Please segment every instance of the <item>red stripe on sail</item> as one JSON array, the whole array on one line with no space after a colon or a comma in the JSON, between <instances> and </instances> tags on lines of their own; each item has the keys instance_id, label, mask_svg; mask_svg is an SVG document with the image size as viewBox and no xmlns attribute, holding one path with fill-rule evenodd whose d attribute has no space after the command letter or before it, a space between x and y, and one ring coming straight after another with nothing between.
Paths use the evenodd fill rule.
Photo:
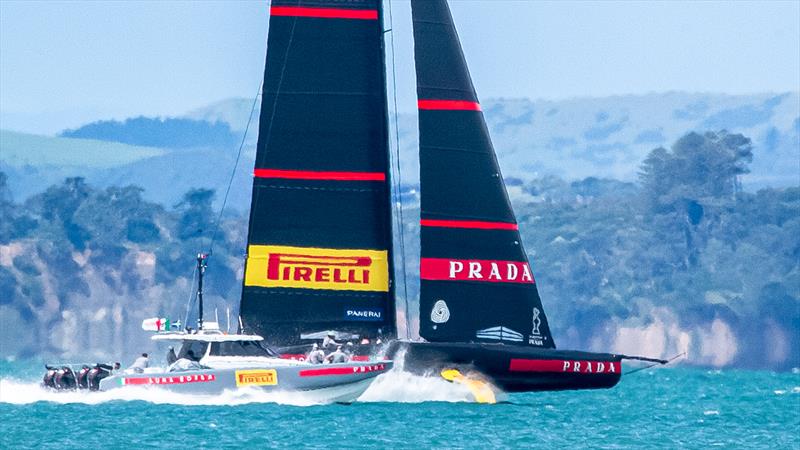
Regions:
<instances>
[{"instance_id":1,"label":"red stripe on sail","mask_svg":"<svg viewBox=\"0 0 800 450\"><path fill-rule=\"evenodd\" d=\"M422 226L437 227L459 228L480 229L518 230L518 225L514 223L479 221L447 220L441 220L423 219L419 222Z\"/></svg>"},{"instance_id":2,"label":"red stripe on sail","mask_svg":"<svg viewBox=\"0 0 800 450\"><path fill-rule=\"evenodd\" d=\"M379 172L345 172L323 171L301 171L273 169L254 169L254 176L260 178L302 179L307 180L321 180L344 181L386 181L386 174Z\"/></svg>"},{"instance_id":3,"label":"red stripe on sail","mask_svg":"<svg viewBox=\"0 0 800 450\"><path fill-rule=\"evenodd\" d=\"M361 19L362 20L378 20L378 10L352 9L328 8L302 7L272 6L269 13L273 16L308 17L315 18Z\"/></svg>"},{"instance_id":4,"label":"red stripe on sail","mask_svg":"<svg viewBox=\"0 0 800 450\"><path fill-rule=\"evenodd\" d=\"M436 258L420 258L420 277L424 280L461 281L508 283L520 283L531 284L535 282L529 266L527 262L513 261Z\"/></svg>"},{"instance_id":5,"label":"red stripe on sail","mask_svg":"<svg viewBox=\"0 0 800 450\"><path fill-rule=\"evenodd\" d=\"M619 361L597 361L575 360L555 360L533 359L525 359L511 358L509 366L509 371L514 372L546 372L569 373L592 374L620 374L621 364Z\"/></svg>"},{"instance_id":6,"label":"red stripe on sail","mask_svg":"<svg viewBox=\"0 0 800 450\"><path fill-rule=\"evenodd\" d=\"M426 100L420 99L418 102L418 109L423 110L456 110L477 111L481 111L481 107L478 102L455 100Z\"/></svg>"}]
</instances>

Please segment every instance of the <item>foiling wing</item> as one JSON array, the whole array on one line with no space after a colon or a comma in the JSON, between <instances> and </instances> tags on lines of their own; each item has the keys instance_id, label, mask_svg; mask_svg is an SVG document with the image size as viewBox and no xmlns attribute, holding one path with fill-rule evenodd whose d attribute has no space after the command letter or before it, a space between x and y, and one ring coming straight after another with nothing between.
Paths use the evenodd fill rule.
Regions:
<instances>
[{"instance_id":1,"label":"foiling wing","mask_svg":"<svg viewBox=\"0 0 800 450\"><path fill-rule=\"evenodd\" d=\"M421 263L420 334L429 341L450 342L495 342L551 348L555 347L497 162L490 138L467 67L447 3L443 0L412 0L419 117L421 188Z\"/></svg>"},{"instance_id":2,"label":"foiling wing","mask_svg":"<svg viewBox=\"0 0 800 450\"><path fill-rule=\"evenodd\" d=\"M300 344L302 333L331 329L363 336L394 336L394 320L387 122L381 0L272 0L270 10L270 22L253 189L241 314L246 330L267 336L274 345Z\"/></svg>"}]
</instances>

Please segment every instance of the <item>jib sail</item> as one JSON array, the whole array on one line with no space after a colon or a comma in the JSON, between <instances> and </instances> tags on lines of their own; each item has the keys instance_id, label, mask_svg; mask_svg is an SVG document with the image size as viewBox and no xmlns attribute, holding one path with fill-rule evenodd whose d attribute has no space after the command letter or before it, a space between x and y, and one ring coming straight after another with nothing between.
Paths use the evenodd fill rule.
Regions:
<instances>
[{"instance_id":1,"label":"jib sail","mask_svg":"<svg viewBox=\"0 0 800 450\"><path fill-rule=\"evenodd\" d=\"M502 178L477 96L474 90L448 6L445 0L412 0L419 119L421 186L421 255L420 334L429 341L470 342L488 342L536 346L546 348L555 347Z\"/></svg>"},{"instance_id":2,"label":"jib sail","mask_svg":"<svg viewBox=\"0 0 800 450\"><path fill-rule=\"evenodd\" d=\"M373 338L381 335L388 337L395 335L393 291L387 121L381 0L272 0L267 52L253 188L241 314L246 329L263 335L276 345L301 344L300 335L333 329Z\"/></svg>"}]
</instances>

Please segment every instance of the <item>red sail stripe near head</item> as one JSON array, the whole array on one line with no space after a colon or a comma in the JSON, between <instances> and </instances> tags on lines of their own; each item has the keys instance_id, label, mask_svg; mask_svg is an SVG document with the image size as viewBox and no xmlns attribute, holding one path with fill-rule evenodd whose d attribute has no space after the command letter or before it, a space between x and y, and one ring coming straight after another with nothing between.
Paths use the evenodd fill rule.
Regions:
<instances>
[{"instance_id":1,"label":"red sail stripe near head","mask_svg":"<svg viewBox=\"0 0 800 450\"><path fill-rule=\"evenodd\" d=\"M272 6L269 13L273 16L308 17L313 18L332 18L349 19L378 20L378 10L351 9L331 8L297 7L279 6Z\"/></svg>"},{"instance_id":2,"label":"red sail stripe near head","mask_svg":"<svg viewBox=\"0 0 800 450\"><path fill-rule=\"evenodd\" d=\"M481 107L478 102L455 100L444 100L418 99L418 109L423 110L456 110L477 111L481 111Z\"/></svg>"},{"instance_id":3,"label":"red sail stripe near head","mask_svg":"<svg viewBox=\"0 0 800 450\"><path fill-rule=\"evenodd\" d=\"M420 223L422 226L437 227L459 228L482 229L518 230L518 225L514 223L499 222L481 221L446 220L421 219Z\"/></svg>"},{"instance_id":4,"label":"red sail stripe near head","mask_svg":"<svg viewBox=\"0 0 800 450\"><path fill-rule=\"evenodd\" d=\"M254 176L258 178L273 178L292 179L315 180L346 181L386 181L386 174L379 172L347 172L325 171L303 171L272 169L254 169Z\"/></svg>"}]
</instances>

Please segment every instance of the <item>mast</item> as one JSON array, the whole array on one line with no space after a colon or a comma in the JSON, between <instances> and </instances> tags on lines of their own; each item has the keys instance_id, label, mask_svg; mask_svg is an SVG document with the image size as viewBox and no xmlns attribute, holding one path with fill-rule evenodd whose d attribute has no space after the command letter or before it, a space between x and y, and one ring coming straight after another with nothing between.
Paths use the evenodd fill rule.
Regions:
<instances>
[{"instance_id":1,"label":"mast","mask_svg":"<svg viewBox=\"0 0 800 450\"><path fill-rule=\"evenodd\" d=\"M203 283L204 275L207 265L207 260L208 254L198 253L197 258L198 282L198 289L197 293L198 301L198 331L203 329L204 304L203 303Z\"/></svg>"},{"instance_id":2,"label":"mast","mask_svg":"<svg viewBox=\"0 0 800 450\"><path fill-rule=\"evenodd\" d=\"M301 334L334 330L370 337L395 334L390 195L390 180L381 0L273 0L270 9L270 20L243 289L241 304L242 321L249 330L267 336L276 346L302 343Z\"/></svg>"},{"instance_id":3,"label":"mast","mask_svg":"<svg viewBox=\"0 0 800 450\"><path fill-rule=\"evenodd\" d=\"M429 341L450 342L490 342L551 348L555 347L507 194L478 98L473 86L446 0L412 0L419 119L421 188L420 334Z\"/></svg>"}]
</instances>

